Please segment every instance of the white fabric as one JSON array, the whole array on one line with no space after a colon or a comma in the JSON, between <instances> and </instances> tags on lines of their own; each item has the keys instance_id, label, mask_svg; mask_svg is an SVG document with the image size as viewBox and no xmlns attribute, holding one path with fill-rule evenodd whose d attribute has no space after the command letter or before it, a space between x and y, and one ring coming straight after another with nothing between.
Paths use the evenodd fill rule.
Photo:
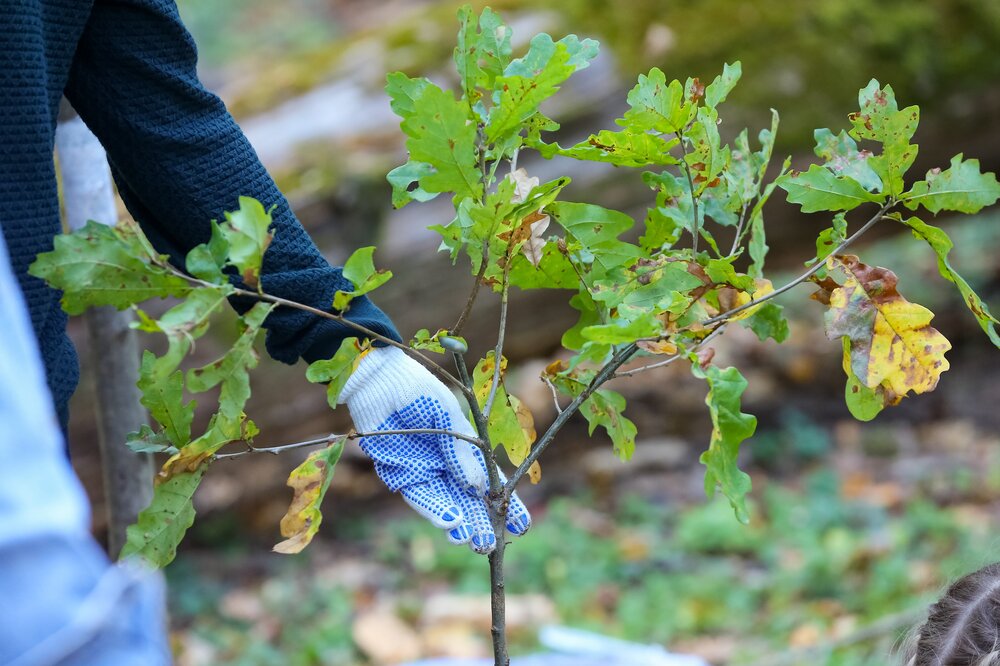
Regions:
<instances>
[{"instance_id":1,"label":"white fabric","mask_svg":"<svg viewBox=\"0 0 1000 666\"><path fill-rule=\"evenodd\" d=\"M347 405L358 432L374 432L394 414L423 398L435 399L450 416L453 431L473 437L477 434L465 416L457 400L448 388L419 363L408 356L400 349L393 347L375 348L365 355L340 394L339 402ZM454 452L446 452L446 462L454 475L483 494L489 487L488 477L474 452L474 445L463 440L453 439Z\"/></svg>"}]
</instances>

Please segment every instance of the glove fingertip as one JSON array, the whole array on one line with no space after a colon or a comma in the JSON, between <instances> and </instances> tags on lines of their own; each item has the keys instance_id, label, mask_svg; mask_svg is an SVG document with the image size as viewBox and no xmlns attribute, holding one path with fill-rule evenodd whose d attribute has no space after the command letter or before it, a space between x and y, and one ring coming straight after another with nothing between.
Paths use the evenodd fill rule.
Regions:
<instances>
[{"instance_id":1,"label":"glove fingertip","mask_svg":"<svg viewBox=\"0 0 1000 666\"><path fill-rule=\"evenodd\" d=\"M447 532L447 537L450 543L457 545L462 545L468 543L472 536L471 530L465 525L459 525Z\"/></svg>"},{"instance_id":2,"label":"glove fingertip","mask_svg":"<svg viewBox=\"0 0 1000 666\"><path fill-rule=\"evenodd\" d=\"M490 533L483 534L477 534L473 536L469 542L470 548L475 552L479 554L489 554L495 549L496 543L496 537Z\"/></svg>"}]
</instances>

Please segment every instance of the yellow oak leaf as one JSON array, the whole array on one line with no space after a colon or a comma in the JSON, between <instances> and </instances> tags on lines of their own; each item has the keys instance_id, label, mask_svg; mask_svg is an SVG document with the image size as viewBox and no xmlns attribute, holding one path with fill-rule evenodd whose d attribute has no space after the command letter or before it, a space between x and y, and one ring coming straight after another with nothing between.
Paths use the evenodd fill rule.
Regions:
<instances>
[{"instance_id":1,"label":"yellow oak leaf","mask_svg":"<svg viewBox=\"0 0 1000 666\"><path fill-rule=\"evenodd\" d=\"M932 391L937 385L940 375L950 367L944 355L951 347L949 341L929 324L934 314L923 306L907 301L897 290L897 276L889 270L864 264L854 255L844 255L828 258L827 269L842 274L844 281L838 286L828 282L824 285L829 306L826 316L826 332L831 339L846 338L849 344L845 344L845 370L849 368L848 377L854 377L861 386L877 392L887 405L896 404L911 391L916 394Z\"/></svg>"},{"instance_id":2,"label":"yellow oak leaf","mask_svg":"<svg viewBox=\"0 0 1000 666\"><path fill-rule=\"evenodd\" d=\"M280 522L280 532L286 539L273 547L273 551L284 554L292 554L300 552L309 544L316 533L322 520L320 506L331 481L335 466L343 451L346 438L340 437L329 446L313 453L289 475L287 485L293 489L294 493L290 507Z\"/></svg>"}]
</instances>

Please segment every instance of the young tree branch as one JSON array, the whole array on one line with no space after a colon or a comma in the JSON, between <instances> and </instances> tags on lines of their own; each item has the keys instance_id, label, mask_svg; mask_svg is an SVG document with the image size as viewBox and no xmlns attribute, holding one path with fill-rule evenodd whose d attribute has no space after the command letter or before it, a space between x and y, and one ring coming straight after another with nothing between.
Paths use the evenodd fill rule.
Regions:
<instances>
[{"instance_id":1,"label":"young tree branch","mask_svg":"<svg viewBox=\"0 0 1000 666\"><path fill-rule=\"evenodd\" d=\"M768 301L788 291L807 280L824 266L826 262L824 258L815 262L803 273L785 285L759 298L752 300L745 304L700 322L704 326L710 326L727 320L739 313ZM838 254L854 242L884 217L886 212L898 202L890 198L884 205L880 207L879 211L852 235L843 241L829 253L830 256Z\"/></svg>"},{"instance_id":2,"label":"young tree branch","mask_svg":"<svg viewBox=\"0 0 1000 666\"><path fill-rule=\"evenodd\" d=\"M219 460L235 458L253 454L268 454L277 455L284 452L300 448L330 444L341 438L350 440L393 435L428 434L446 435L478 445L482 442L477 438L454 431L443 429L420 428L414 429L385 430L370 432L359 432L355 431L345 434L338 434L332 433L326 436L287 444L277 445L269 447L255 447L249 444L245 450L232 453L216 454L213 459Z\"/></svg>"},{"instance_id":3,"label":"young tree branch","mask_svg":"<svg viewBox=\"0 0 1000 666\"><path fill-rule=\"evenodd\" d=\"M661 361L631 369L626 371L616 372L613 378L628 377L643 372L654 369L667 366L686 356L686 353L677 353ZM701 349L725 330L725 323L714 330L707 336L690 349L689 352L695 352Z\"/></svg>"},{"instance_id":4,"label":"young tree branch","mask_svg":"<svg viewBox=\"0 0 1000 666\"><path fill-rule=\"evenodd\" d=\"M510 477L504 487L505 493L508 497L522 477L526 474L531 465L538 459L570 417L578 411L580 407L600 386L613 377L618 368L630 359L639 350L635 343L624 346L612 358L595 376L587 387L564 409L560 413Z\"/></svg>"},{"instance_id":5,"label":"young tree branch","mask_svg":"<svg viewBox=\"0 0 1000 666\"><path fill-rule=\"evenodd\" d=\"M692 227L692 252L696 256L698 252L700 233L698 199L694 192L694 184L689 165L687 163L686 159L688 155L687 149L684 143L685 139L683 132L679 129L676 134L679 140L682 156L681 163L689 185L689 189L692 203L693 214Z\"/></svg>"},{"instance_id":6,"label":"young tree branch","mask_svg":"<svg viewBox=\"0 0 1000 666\"><path fill-rule=\"evenodd\" d=\"M464 393L468 390L461 381L425 355L403 343L394 340L365 327L342 316L294 301L265 293L260 293L234 286L233 295L248 297L300 310L341 323L372 339L400 349L409 356L420 362L440 379L455 386ZM173 273L191 283L199 286L218 289L219 285L194 277L178 269L167 262L164 266ZM472 394L466 394L467 399Z\"/></svg>"},{"instance_id":7,"label":"young tree branch","mask_svg":"<svg viewBox=\"0 0 1000 666\"><path fill-rule=\"evenodd\" d=\"M502 358L507 316L509 288L509 267L511 262L509 257L502 276L501 305L497 342L494 352L494 372L490 390L487 400L483 408L483 414L488 420L500 382L501 376Z\"/></svg>"}]
</instances>

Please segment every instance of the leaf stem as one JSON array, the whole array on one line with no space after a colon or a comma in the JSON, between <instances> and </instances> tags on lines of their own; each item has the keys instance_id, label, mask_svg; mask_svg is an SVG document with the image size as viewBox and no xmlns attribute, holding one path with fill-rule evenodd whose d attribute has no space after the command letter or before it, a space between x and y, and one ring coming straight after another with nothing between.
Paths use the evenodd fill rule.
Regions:
<instances>
[{"instance_id":1,"label":"leaf stem","mask_svg":"<svg viewBox=\"0 0 1000 666\"><path fill-rule=\"evenodd\" d=\"M826 262L822 259L815 262L803 273L785 285L745 304L700 322L704 326L708 326L728 320L735 315L772 299L788 291L807 280L824 266ZM890 199L881 207L878 212L853 234L842 242L830 252L830 256L838 254L844 250L883 218L888 210L897 203L894 199Z\"/></svg>"},{"instance_id":2,"label":"leaf stem","mask_svg":"<svg viewBox=\"0 0 1000 666\"><path fill-rule=\"evenodd\" d=\"M725 323L714 330L690 349L682 353L678 352L664 360L625 371L615 373L614 378L627 377L643 372L669 365L681 358L685 358L689 353L698 351L706 345L712 340L722 334L725 329Z\"/></svg>"},{"instance_id":3,"label":"leaf stem","mask_svg":"<svg viewBox=\"0 0 1000 666\"><path fill-rule=\"evenodd\" d=\"M746 221L746 214L748 207L746 202L742 204L741 211L737 227L736 227L734 239L728 256L734 255L739 247L741 239L743 228Z\"/></svg>"},{"instance_id":4,"label":"leaf stem","mask_svg":"<svg viewBox=\"0 0 1000 666\"><path fill-rule=\"evenodd\" d=\"M311 439L293 443L273 446L269 447L255 447L246 442L247 448L243 451L225 454L214 454L213 459L218 460L238 458L246 455L267 453L268 454L277 455L283 452L295 449L326 444L331 444L342 438L347 438L347 435L331 434L324 437Z\"/></svg>"},{"instance_id":5,"label":"leaf stem","mask_svg":"<svg viewBox=\"0 0 1000 666\"><path fill-rule=\"evenodd\" d=\"M698 200L694 192L694 184L690 169L686 159L688 155L688 152L684 142L685 138L682 130L678 130L676 134L678 138L683 157L681 161L689 186L689 190L691 197L693 213L692 230L692 250L695 256L698 252L700 233L699 215Z\"/></svg>"},{"instance_id":6,"label":"leaf stem","mask_svg":"<svg viewBox=\"0 0 1000 666\"><path fill-rule=\"evenodd\" d=\"M554 405L556 410L557 414L561 414L563 410L559 403L558 393L555 386L546 376L542 376L541 379L549 388L552 393Z\"/></svg>"},{"instance_id":7,"label":"leaf stem","mask_svg":"<svg viewBox=\"0 0 1000 666\"><path fill-rule=\"evenodd\" d=\"M488 420L498 389L501 377L502 357L507 317L509 286L508 278L511 259L508 257L502 279L501 302L498 336L494 354L494 373L489 394L483 409L483 414Z\"/></svg>"}]
</instances>

